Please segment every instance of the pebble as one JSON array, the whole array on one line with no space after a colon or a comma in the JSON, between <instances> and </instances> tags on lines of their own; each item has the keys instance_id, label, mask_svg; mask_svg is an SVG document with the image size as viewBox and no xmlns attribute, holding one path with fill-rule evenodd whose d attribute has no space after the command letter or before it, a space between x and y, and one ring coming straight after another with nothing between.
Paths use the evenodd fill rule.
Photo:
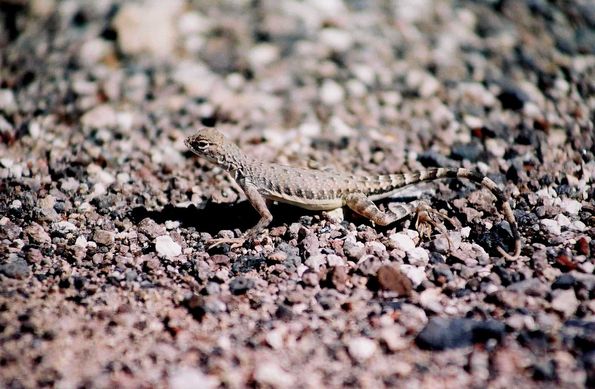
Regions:
<instances>
[{"instance_id":1,"label":"pebble","mask_svg":"<svg viewBox=\"0 0 595 389\"><path fill-rule=\"evenodd\" d=\"M304 263L304 264L308 266L312 271L317 272L320 270L320 267L326 264L326 256L322 254L317 254L309 257Z\"/></svg>"},{"instance_id":2,"label":"pebble","mask_svg":"<svg viewBox=\"0 0 595 389\"><path fill-rule=\"evenodd\" d=\"M345 260L341 257L337 255L332 254L328 254L326 260L329 267L346 266L347 266L347 264Z\"/></svg>"},{"instance_id":3,"label":"pebble","mask_svg":"<svg viewBox=\"0 0 595 389\"><path fill-rule=\"evenodd\" d=\"M103 60L108 55L113 52L113 47L111 43L103 39L99 38L94 38L86 41L82 44L79 50L78 58L81 63L87 66L91 66Z\"/></svg>"},{"instance_id":4,"label":"pebble","mask_svg":"<svg viewBox=\"0 0 595 389\"><path fill-rule=\"evenodd\" d=\"M412 288L412 283L409 278L400 271L393 266L389 265L383 265L378 269L377 276L378 281L382 289L391 291L396 292L398 296L410 296Z\"/></svg>"},{"instance_id":5,"label":"pebble","mask_svg":"<svg viewBox=\"0 0 595 389\"><path fill-rule=\"evenodd\" d=\"M573 199L567 198L563 198L560 204L560 206L565 212L566 213L570 215L577 215L580 211L582 208L582 204L578 201Z\"/></svg>"},{"instance_id":6,"label":"pebble","mask_svg":"<svg viewBox=\"0 0 595 389\"><path fill-rule=\"evenodd\" d=\"M62 191L69 192L74 192L78 190L80 186L80 182L73 177L69 177L62 179L60 182L60 188Z\"/></svg>"},{"instance_id":7,"label":"pebble","mask_svg":"<svg viewBox=\"0 0 595 389\"><path fill-rule=\"evenodd\" d=\"M440 313L444 311L444 307L441 301L442 291L440 288L431 288L425 290L420 294L419 299L419 304L425 309L436 313Z\"/></svg>"},{"instance_id":8,"label":"pebble","mask_svg":"<svg viewBox=\"0 0 595 389\"><path fill-rule=\"evenodd\" d=\"M552 300L551 305L553 309L563 314L565 318L572 316L576 311L580 303L576 297L575 291L572 289L557 289L552 292L553 297Z\"/></svg>"},{"instance_id":9,"label":"pebble","mask_svg":"<svg viewBox=\"0 0 595 389\"><path fill-rule=\"evenodd\" d=\"M311 233L302 239L301 244L304 249L310 256L314 256L318 253L319 247L319 241L318 237L314 234Z\"/></svg>"},{"instance_id":10,"label":"pebble","mask_svg":"<svg viewBox=\"0 0 595 389\"><path fill-rule=\"evenodd\" d=\"M244 294L255 286L254 280L241 276L235 278L230 282L229 287L231 293L235 295L239 295Z\"/></svg>"},{"instance_id":11,"label":"pebble","mask_svg":"<svg viewBox=\"0 0 595 389\"><path fill-rule=\"evenodd\" d=\"M155 248L157 253L161 256L168 258L179 256L181 253L181 246L176 242L168 235L163 235L155 238Z\"/></svg>"},{"instance_id":12,"label":"pebble","mask_svg":"<svg viewBox=\"0 0 595 389\"><path fill-rule=\"evenodd\" d=\"M306 270L302 275L302 281L303 281L305 285L313 287L318 285L320 283L320 279L319 278L318 273L311 270Z\"/></svg>"},{"instance_id":13,"label":"pebble","mask_svg":"<svg viewBox=\"0 0 595 389\"><path fill-rule=\"evenodd\" d=\"M414 288L417 288L421 283L427 279L425 271L423 267L418 267L410 265L401 265L401 269L404 273L411 281Z\"/></svg>"},{"instance_id":14,"label":"pebble","mask_svg":"<svg viewBox=\"0 0 595 389\"><path fill-rule=\"evenodd\" d=\"M344 252L347 257L348 258L355 261L359 261L366 252L364 244L361 242L355 241L355 238L351 237L352 238L348 237L345 241L343 247Z\"/></svg>"},{"instance_id":15,"label":"pebble","mask_svg":"<svg viewBox=\"0 0 595 389\"><path fill-rule=\"evenodd\" d=\"M30 276L30 271L29 266L25 260L21 258L14 258L5 263L0 265L0 273L10 278L17 279L24 279Z\"/></svg>"},{"instance_id":16,"label":"pebble","mask_svg":"<svg viewBox=\"0 0 595 389\"><path fill-rule=\"evenodd\" d=\"M178 26L181 34L185 35L201 34L209 31L207 30L213 26L210 20L202 14L196 11L188 11L184 12L178 20Z\"/></svg>"},{"instance_id":17,"label":"pebble","mask_svg":"<svg viewBox=\"0 0 595 389\"><path fill-rule=\"evenodd\" d=\"M396 248L398 248L403 251L407 252L416 248L415 244L412 238L405 233L399 232L389 236L390 241L394 244Z\"/></svg>"},{"instance_id":18,"label":"pebble","mask_svg":"<svg viewBox=\"0 0 595 389\"><path fill-rule=\"evenodd\" d=\"M561 227L559 223L555 220L551 219L542 219L541 218L540 223L544 229L545 228L550 234L555 235L557 236L561 234Z\"/></svg>"},{"instance_id":19,"label":"pebble","mask_svg":"<svg viewBox=\"0 0 595 389\"><path fill-rule=\"evenodd\" d=\"M514 110L519 110L523 109L524 105L529 101L529 97L521 89L517 87L512 85L507 85L498 96L503 109Z\"/></svg>"},{"instance_id":20,"label":"pebble","mask_svg":"<svg viewBox=\"0 0 595 389\"><path fill-rule=\"evenodd\" d=\"M113 128L117 127L118 121L116 112L113 107L107 104L103 104L95 107L88 111L82 116L80 120L82 125L86 127L95 128Z\"/></svg>"},{"instance_id":21,"label":"pebble","mask_svg":"<svg viewBox=\"0 0 595 389\"><path fill-rule=\"evenodd\" d=\"M449 266L443 263L439 263L434 265L432 270L435 280L441 285L449 282L453 280L454 276L453 272Z\"/></svg>"},{"instance_id":22,"label":"pebble","mask_svg":"<svg viewBox=\"0 0 595 389\"><path fill-rule=\"evenodd\" d=\"M343 102L345 96L345 92L343 88L339 84L332 80L331 79L324 80L320 89L320 98L323 103L330 106L333 106Z\"/></svg>"},{"instance_id":23,"label":"pebble","mask_svg":"<svg viewBox=\"0 0 595 389\"><path fill-rule=\"evenodd\" d=\"M337 290L341 292L345 290L347 286L349 279L348 271L346 266L336 266L331 269L329 275L330 281L333 287Z\"/></svg>"},{"instance_id":24,"label":"pebble","mask_svg":"<svg viewBox=\"0 0 595 389\"><path fill-rule=\"evenodd\" d=\"M355 337L357 338L350 339L347 343L348 352L352 358L359 362L363 362L371 358L374 354L377 348L376 342L368 338L364 337Z\"/></svg>"},{"instance_id":25,"label":"pebble","mask_svg":"<svg viewBox=\"0 0 595 389\"><path fill-rule=\"evenodd\" d=\"M385 343L388 349L393 352L398 351L404 350L412 346L407 339L403 338L401 333L402 328L398 326L394 325L382 329L379 336L381 340Z\"/></svg>"},{"instance_id":26,"label":"pebble","mask_svg":"<svg viewBox=\"0 0 595 389\"><path fill-rule=\"evenodd\" d=\"M113 231L101 230L96 230L94 234L93 235L93 241L94 241L98 244L106 246L109 246L113 244L115 239L115 234Z\"/></svg>"},{"instance_id":27,"label":"pebble","mask_svg":"<svg viewBox=\"0 0 595 389\"><path fill-rule=\"evenodd\" d=\"M164 3L158 0L145 0L139 3L125 3L118 11L112 24L117 32L119 46L123 53L130 55L135 55L146 53L159 58L165 58L171 55L176 47L177 35L175 22L183 6L183 1L173 0Z\"/></svg>"},{"instance_id":28,"label":"pebble","mask_svg":"<svg viewBox=\"0 0 595 389\"><path fill-rule=\"evenodd\" d=\"M253 47L250 51L248 55L249 62L252 67L258 69L268 65L276 61L279 57L279 50L277 46L270 44L266 43L262 43Z\"/></svg>"},{"instance_id":29,"label":"pebble","mask_svg":"<svg viewBox=\"0 0 595 389\"><path fill-rule=\"evenodd\" d=\"M277 250L269 254L268 258L270 261L277 262L281 262L285 261L288 257L288 254L280 250Z\"/></svg>"},{"instance_id":30,"label":"pebble","mask_svg":"<svg viewBox=\"0 0 595 389\"><path fill-rule=\"evenodd\" d=\"M61 221L53 224L54 229L61 233L62 234L66 234L70 232L74 232L77 231L77 227L72 223L67 221Z\"/></svg>"},{"instance_id":31,"label":"pebble","mask_svg":"<svg viewBox=\"0 0 595 389\"><path fill-rule=\"evenodd\" d=\"M9 89L0 89L0 110L4 112L9 115L17 111L18 107L14 95L13 91Z\"/></svg>"},{"instance_id":32,"label":"pebble","mask_svg":"<svg viewBox=\"0 0 595 389\"><path fill-rule=\"evenodd\" d=\"M144 233L148 238L154 239L159 236L166 234L166 229L161 225L157 223L153 220L149 218L145 218L140 222L138 226L139 232Z\"/></svg>"},{"instance_id":33,"label":"pebble","mask_svg":"<svg viewBox=\"0 0 595 389\"><path fill-rule=\"evenodd\" d=\"M295 381L293 376L288 373L277 364L271 361L267 361L263 362L259 362L254 373L254 380L262 386L271 386L275 388L283 388L292 387Z\"/></svg>"},{"instance_id":34,"label":"pebble","mask_svg":"<svg viewBox=\"0 0 595 389\"><path fill-rule=\"evenodd\" d=\"M379 268L382 266L383 262L381 259L376 256L372 255L366 255L360 259L357 265L357 268L360 273L367 276L372 276L377 274Z\"/></svg>"},{"instance_id":35,"label":"pebble","mask_svg":"<svg viewBox=\"0 0 595 389\"><path fill-rule=\"evenodd\" d=\"M571 274L563 274L556 278L555 282L552 284L551 288L554 289L569 289L575 286L576 280Z\"/></svg>"},{"instance_id":36,"label":"pebble","mask_svg":"<svg viewBox=\"0 0 595 389\"><path fill-rule=\"evenodd\" d=\"M410 265L417 266L426 266L429 262L429 255L427 251L421 247L414 247L413 249L407 250L407 258Z\"/></svg>"},{"instance_id":37,"label":"pebble","mask_svg":"<svg viewBox=\"0 0 595 389\"><path fill-rule=\"evenodd\" d=\"M200 369L188 367L181 367L169 373L169 387L172 389L192 389L196 388L213 389L219 387L220 383L216 377L204 374Z\"/></svg>"},{"instance_id":38,"label":"pebble","mask_svg":"<svg viewBox=\"0 0 595 389\"><path fill-rule=\"evenodd\" d=\"M34 222L31 225L25 228L25 233L35 242L40 244L47 243L51 242L51 239L49 235L42 226Z\"/></svg>"},{"instance_id":39,"label":"pebble","mask_svg":"<svg viewBox=\"0 0 595 389\"><path fill-rule=\"evenodd\" d=\"M348 50L352 46L353 40L350 33L347 31L335 28L324 28L320 33L320 42L326 45L333 50L339 52L343 52Z\"/></svg>"},{"instance_id":40,"label":"pebble","mask_svg":"<svg viewBox=\"0 0 595 389\"><path fill-rule=\"evenodd\" d=\"M489 339L501 340L505 333L505 324L492 320L480 321L464 318L454 318L450 319L433 317L415 339L418 346L424 349L435 350L444 350L469 346L475 343L484 343Z\"/></svg>"}]
</instances>

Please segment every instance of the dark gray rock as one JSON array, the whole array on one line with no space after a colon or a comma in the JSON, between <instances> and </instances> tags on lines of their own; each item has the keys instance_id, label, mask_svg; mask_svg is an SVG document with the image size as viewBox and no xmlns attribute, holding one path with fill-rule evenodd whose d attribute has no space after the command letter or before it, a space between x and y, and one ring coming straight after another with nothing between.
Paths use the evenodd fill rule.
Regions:
<instances>
[{"instance_id":1,"label":"dark gray rock","mask_svg":"<svg viewBox=\"0 0 595 389\"><path fill-rule=\"evenodd\" d=\"M28 264L24 259L20 258L15 258L4 264L0 265L0 273L1 273L8 277L16 279L24 279L30 276L30 270Z\"/></svg>"},{"instance_id":2,"label":"dark gray rock","mask_svg":"<svg viewBox=\"0 0 595 389\"><path fill-rule=\"evenodd\" d=\"M462 318L447 319L443 318L432 318L426 326L418 335L416 339L416 343L420 348L434 350L441 350L464 347L477 343L484 343L490 339L501 340L505 332L505 324L493 320L483 321L478 321L470 319Z\"/></svg>"}]
</instances>

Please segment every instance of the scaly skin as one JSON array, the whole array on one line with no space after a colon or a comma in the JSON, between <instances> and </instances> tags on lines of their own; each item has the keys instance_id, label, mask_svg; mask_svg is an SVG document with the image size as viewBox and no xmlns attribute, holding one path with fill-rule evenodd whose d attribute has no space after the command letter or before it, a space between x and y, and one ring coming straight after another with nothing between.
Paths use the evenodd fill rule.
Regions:
<instances>
[{"instance_id":1,"label":"scaly skin","mask_svg":"<svg viewBox=\"0 0 595 389\"><path fill-rule=\"evenodd\" d=\"M420 208L421 202L416 201L406 204L398 204L396 208L383 213L373 202L390 196L403 187L421 182L447 178L464 178L484 186L495 195L497 204L510 226L515 242L514 254L509 254L501 247L497 248L500 254L506 258L514 260L519 257L521 249L521 240L516 221L509 203L495 182L486 177L464 168L433 168L422 171L410 173L370 176L359 176L326 171L311 170L263 162L245 155L235 144L230 142L217 130L210 128L203 128L185 140L187 147L195 153L230 172L261 217L258 223L245 234L249 237L254 235L271 223L272 217L265 200L272 200L287 203L311 210L330 210L345 206L379 225L388 225L406 217Z\"/></svg>"}]
</instances>

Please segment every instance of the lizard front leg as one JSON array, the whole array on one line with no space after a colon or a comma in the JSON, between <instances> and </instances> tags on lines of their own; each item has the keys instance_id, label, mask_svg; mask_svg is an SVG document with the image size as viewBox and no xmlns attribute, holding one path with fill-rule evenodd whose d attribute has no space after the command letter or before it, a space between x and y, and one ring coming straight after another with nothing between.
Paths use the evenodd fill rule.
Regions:
<instances>
[{"instance_id":1,"label":"lizard front leg","mask_svg":"<svg viewBox=\"0 0 595 389\"><path fill-rule=\"evenodd\" d=\"M213 239L209 241L210 245L209 248L211 248L224 243L232 243L232 248L241 246L246 240L252 238L264 228L269 225L273 218L273 217L269 210L265 199L258 191L258 187L244 179L239 179L238 183L240 187L244 192L248 200L255 209L260 214L260 219L256 225L245 232L242 237L230 239L228 238Z\"/></svg>"},{"instance_id":2,"label":"lizard front leg","mask_svg":"<svg viewBox=\"0 0 595 389\"><path fill-rule=\"evenodd\" d=\"M259 214L261 218L256 225L248 230L244 234L244 238L250 238L254 236L271 223L273 217L269 210L265 199L258 190L257 186L243 179L238 182L245 193L247 198L251 204Z\"/></svg>"}]
</instances>

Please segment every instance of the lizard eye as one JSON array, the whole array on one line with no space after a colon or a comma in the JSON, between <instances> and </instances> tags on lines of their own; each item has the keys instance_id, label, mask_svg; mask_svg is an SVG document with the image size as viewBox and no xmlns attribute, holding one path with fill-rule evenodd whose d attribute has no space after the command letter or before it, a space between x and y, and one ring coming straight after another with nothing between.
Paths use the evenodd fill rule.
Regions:
<instances>
[{"instance_id":1,"label":"lizard eye","mask_svg":"<svg viewBox=\"0 0 595 389\"><path fill-rule=\"evenodd\" d=\"M200 149L204 149L208 148L210 144L208 142L204 141L199 141L196 143L196 147Z\"/></svg>"}]
</instances>

